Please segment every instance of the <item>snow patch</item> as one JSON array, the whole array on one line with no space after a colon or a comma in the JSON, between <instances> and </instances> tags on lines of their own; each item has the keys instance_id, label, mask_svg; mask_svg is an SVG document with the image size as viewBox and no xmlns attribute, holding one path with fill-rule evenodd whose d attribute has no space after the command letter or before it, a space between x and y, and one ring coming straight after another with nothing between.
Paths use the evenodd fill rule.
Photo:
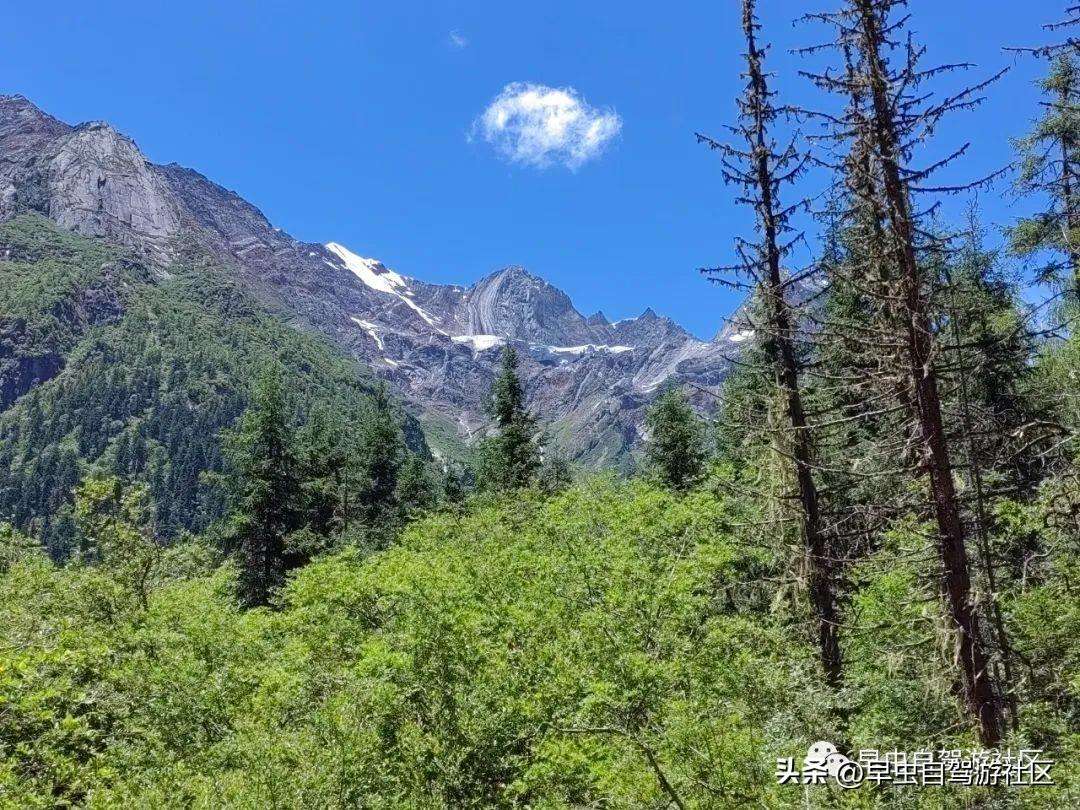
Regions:
<instances>
[{"instance_id":1,"label":"snow patch","mask_svg":"<svg viewBox=\"0 0 1080 810\"><path fill-rule=\"evenodd\" d=\"M382 340L378 334L376 325L368 321L352 316L351 320L367 332L370 337L374 340L379 350L383 350L385 348Z\"/></svg>"},{"instance_id":2,"label":"snow patch","mask_svg":"<svg viewBox=\"0 0 1080 810\"><path fill-rule=\"evenodd\" d=\"M473 351L483 351L505 343L505 338L496 335L482 334L469 334L465 335L452 336L451 340L456 343L468 344L472 346Z\"/></svg>"},{"instance_id":3,"label":"snow patch","mask_svg":"<svg viewBox=\"0 0 1080 810\"><path fill-rule=\"evenodd\" d=\"M729 337L729 341L735 343L740 343L753 337L754 335L754 329L740 331L734 334Z\"/></svg>"},{"instance_id":4,"label":"snow patch","mask_svg":"<svg viewBox=\"0 0 1080 810\"><path fill-rule=\"evenodd\" d=\"M586 344L579 346L564 347L554 346L546 346L545 348L554 353L581 354L591 351L607 351L616 354L634 350L631 346L597 344Z\"/></svg>"},{"instance_id":5,"label":"snow patch","mask_svg":"<svg viewBox=\"0 0 1080 810\"><path fill-rule=\"evenodd\" d=\"M338 243L328 242L325 247L343 262L346 268L360 279L366 286L379 291L399 296L407 287L405 280L398 274L386 268L380 262L357 255Z\"/></svg>"},{"instance_id":6,"label":"snow patch","mask_svg":"<svg viewBox=\"0 0 1080 810\"><path fill-rule=\"evenodd\" d=\"M395 296L402 301L421 317L428 325L441 332L433 317L410 299L414 294L409 288L408 281L402 276L386 267L380 262L357 255L338 243L328 242L325 247L334 255L363 283L370 288ZM330 266L334 266L331 262L327 262Z\"/></svg>"},{"instance_id":7,"label":"snow patch","mask_svg":"<svg viewBox=\"0 0 1080 810\"><path fill-rule=\"evenodd\" d=\"M399 298L418 314L423 320L438 331L443 332L435 323L431 316L413 301L403 295L399 295ZM412 295L411 292L406 295Z\"/></svg>"}]
</instances>

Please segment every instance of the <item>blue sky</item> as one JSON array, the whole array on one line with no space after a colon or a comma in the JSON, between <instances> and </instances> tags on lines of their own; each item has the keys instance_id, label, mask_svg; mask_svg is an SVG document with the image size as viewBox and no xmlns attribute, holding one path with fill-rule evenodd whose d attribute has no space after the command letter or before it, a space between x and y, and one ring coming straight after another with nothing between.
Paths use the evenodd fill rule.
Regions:
<instances>
[{"instance_id":1,"label":"blue sky","mask_svg":"<svg viewBox=\"0 0 1080 810\"><path fill-rule=\"evenodd\" d=\"M740 88L739 2L545 2L245 2L18 2L0 4L0 92L19 92L64 121L106 119L134 138L151 159L194 167L258 205L274 223L305 241L337 241L424 281L468 283L506 264L523 264L568 292L586 315L600 308L612 319L636 315L649 306L710 337L737 303L734 293L706 283L695 268L730 261L732 236L748 227L711 155L693 141L695 129L722 135ZM1013 64L982 109L955 119L940 131L941 147L974 139L973 151L956 178L974 176L1009 162L1009 139L1023 133L1037 109L1031 86L1038 66L1002 53L1001 45L1042 42L1039 24L1059 17L1063 3L1046 0L911 0L916 29L934 57L977 62L980 75ZM582 109L604 125L601 150L557 154L546 167L517 162L486 139L480 115L513 82L574 89ZM766 37L776 43L770 64L786 101L815 105L819 95L794 73L805 64L786 49L816 41L820 32L790 23L810 6L803 0L760 2ZM994 192L979 201L990 225L1004 225L1029 206Z\"/></svg>"}]
</instances>

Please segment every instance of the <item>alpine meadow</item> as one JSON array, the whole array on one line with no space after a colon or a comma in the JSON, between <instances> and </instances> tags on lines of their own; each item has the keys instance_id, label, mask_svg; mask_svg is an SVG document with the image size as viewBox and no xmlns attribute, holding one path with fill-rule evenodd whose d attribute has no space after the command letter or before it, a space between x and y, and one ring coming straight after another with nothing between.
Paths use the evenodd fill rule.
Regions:
<instances>
[{"instance_id":1,"label":"alpine meadow","mask_svg":"<svg viewBox=\"0 0 1080 810\"><path fill-rule=\"evenodd\" d=\"M651 126L675 129L692 149L723 232L696 236L709 266L607 267L594 242L664 240L685 206L633 177L646 132L638 107L593 105L574 87L508 80L470 127L447 125L463 158L401 133L412 160L476 172L476 189L458 183L445 235L424 206L396 209L392 190L355 195L355 204L407 222L416 243L484 242L467 217L504 208L547 250L603 182L612 207L645 189L656 221L588 221L558 248L604 281L572 287L575 297L634 306L654 274L700 283L691 303L721 324L709 340L648 306L634 318L581 313L564 290L516 263L461 284L404 275L335 241L293 238L239 194L178 163L158 164L109 122L64 123L12 87L0 96L0 808L1031 808L1080 808L1080 5L1066 4L1047 20L1008 4L1028 25L1010 41L982 43L978 66L959 42L943 53L932 25L952 12L919 0L728 0L721 12L739 44L737 73L704 85L740 90L706 99L717 115L701 128L659 110ZM438 58L479 74L487 30L477 20L441 35ZM88 98L137 121L133 99L66 69ZM343 152L324 146L340 163L391 163L391 147ZM607 59L551 44L552 72ZM310 122L297 161L315 161L330 123ZM314 198L341 179L317 170L288 196ZM1039 75L1003 104L995 97L1016 65ZM442 120L426 77L411 86L425 122ZM256 101L230 89L224 103L258 119ZM590 99L637 79L613 69ZM427 24L411 11L379 10L400 19L411 35ZM1010 150L1000 164L976 157L993 143ZM711 73L736 62L703 53ZM998 0L964 8L992 18ZM962 123L993 110L994 127ZM315 83L317 64L289 68ZM621 59L635 52L613 35Z\"/></svg>"}]
</instances>

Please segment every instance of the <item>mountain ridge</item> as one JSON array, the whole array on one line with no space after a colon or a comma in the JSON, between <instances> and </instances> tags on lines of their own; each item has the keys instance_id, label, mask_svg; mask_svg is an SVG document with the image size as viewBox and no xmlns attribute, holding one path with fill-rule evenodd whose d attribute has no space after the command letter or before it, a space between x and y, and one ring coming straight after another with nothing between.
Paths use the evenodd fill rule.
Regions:
<instances>
[{"instance_id":1,"label":"mountain ridge","mask_svg":"<svg viewBox=\"0 0 1080 810\"><path fill-rule=\"evenodd\" d=\"M716 385L727 371L728 340L703 341L649 307L640 316L611 323L600 312L586 318L564 292L521 265L507 265L468 285L435 284L397 273L378 260L363 257L338 243L305 243L274 226L256 206L197 171L175 163L153 164L139 151L136 142L103 121L70 126L46 114L21 95L0 98L0 221L29 210L46 216L69 231L114 242L137 253L157 273L167 275L180 259L196 251L208 254L241 279L259 300L299 329L320 333L392 385L424 422L467 441L487 428L486 396L497 365L499 349L508 339L523 350L522 369L529 405L550 426L552 441L571 457L593 466L628 466L641 443L644 410L663 386L690 382L699 406L710 405L698 389Z\"/></svg>"}]
</instances>

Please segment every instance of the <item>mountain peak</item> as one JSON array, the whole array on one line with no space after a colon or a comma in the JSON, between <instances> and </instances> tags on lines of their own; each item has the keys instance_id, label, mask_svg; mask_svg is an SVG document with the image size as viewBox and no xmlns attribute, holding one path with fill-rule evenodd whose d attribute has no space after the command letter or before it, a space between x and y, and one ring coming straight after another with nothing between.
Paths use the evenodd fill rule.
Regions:
<instances>
[{"instance_id":1,"label":"mountain peak","mask_svg":"<svg viewBox=\"0 0 1080 810\"><path fill-rule=\"evenodd\" d=\"M522 265L508 265L491 273L479 282L481 284L497 280L518 280L542 284L546 286L549 284L544 279L530 272Z\"/></svg>"},{"instance_id":2,"label":"mountain peak","mask_svg":"<svg viewBox=\"0 0 1080 810\"><path fill-rule=\"evenodd\" d=\"M0 94L0 111L6 114L16 111L26 111L34 113L38 116L44 118L51 118L26 97L20 94Z\"/></svg>"},{"instance_id":3,"label":"mountain peak","mask_svg":"<svg viewBox=\"0 0 1080 810\"><path fill-rule=\"evenodd\" d=\"M17 213L23 200L31 200L62 228L132 247L152 265L165 268L176 259L176 246L189 238L239 283L301 329L315 331L396 387L410 407L467 435L486 423L485 402L498 354L491 349L509 339L525 345L529 355L523 367L531 408L547 420L563 420L566 450L594 464L627 458L639 438L644 405L668 379L693 379L712 385L726 369L725 346L701 342L649 307L640 317L612 324L601 311L585 318L566 293L518 263L504 266L469 286L432 284L399 275L374 258L365 258L336 241L321 245L301 243L272 225L252 204L191 168L150 163L131 140L103 121L91 121L74 128L48 116L22 96L0 96L0 189L15 188L16 194L0 194L0 221Z\"/></svg>"},{"instance_id":4,"label":"mountain peak","mask_svg":"<svg viewBox=\"0 0 1080 810\"><path fill-rule=\"evenodd\" d=\"M10 157L25 149L38 149L48 140L65 134L71 131L71 127L44 112L23 95L22 94L0 95L0 146Z\"/></svg>"},{"instance_id":5,"label":"mountain peak","mask_svg":"<svg viewBox=\"0 0 1080 810\"><path fill-rule=\"evenodd\" d=\"M82 123L77 126L76 129L90 131L103 130L119 134L117 130L108 122L104 120L91 120Z\"/></svg>"},{"instance_id":6,"label":"mountain peak","mask_svg":"<svg viewBox=\"0 0 1080 810\"><path fill-rule=\"evenodd\" d=\"M0 94L0 106L9 107L27 107L32 108L41 112L39 108L27 99L23 94Z\"/></svg>"}]
</instances>

